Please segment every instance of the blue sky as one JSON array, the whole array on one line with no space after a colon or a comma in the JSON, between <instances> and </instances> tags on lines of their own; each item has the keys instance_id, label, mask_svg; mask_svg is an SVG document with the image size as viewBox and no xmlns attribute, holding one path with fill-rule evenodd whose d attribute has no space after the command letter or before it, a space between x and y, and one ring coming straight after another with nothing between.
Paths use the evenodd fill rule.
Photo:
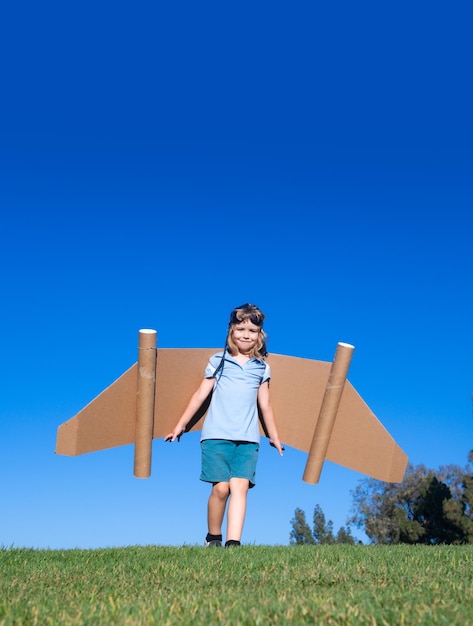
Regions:
<instances>
[{"instance_id":1,"label":"blue sky","mask_svg":"<svg viewBox=\"0 0 473 626\"><path fill-rule=\"evenodd\" d=\"M157 328L161 347L209 347L223 345L229 310L246 301L256 302L266 313L270 352L330 361L340 340L356 345L348 378L414 463L434 468L451 463L463 465L473 444L472 285L473 180L470 7L468 2L332 3L305 2L205 3L98 3L18 3L2 9L0 40L0 180L1 342L0 447L2 492L0 545L64 548L144 544L200 544L205 534L208 487L198 481L200 467L198 434L187 435L177 444L153 443L153 476L146 481L133 478L133 446L75 457L54 455L56 429L136 361L138 329ZM305 454L288 448L282 459L263 443L258 470L258 487L250 493L244 542L287 544L295 507L304 508L309 519L317 503L338 530L350 513L351 495L362 475L326 462L319 486L302 483Z\"/></svg>"}]
</instances>

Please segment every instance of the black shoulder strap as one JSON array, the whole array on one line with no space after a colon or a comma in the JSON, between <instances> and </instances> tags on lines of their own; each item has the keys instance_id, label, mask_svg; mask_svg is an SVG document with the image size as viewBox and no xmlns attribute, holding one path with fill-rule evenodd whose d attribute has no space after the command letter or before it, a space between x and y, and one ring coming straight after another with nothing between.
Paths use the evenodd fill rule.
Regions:
<instances>
[{"instance_id":1,"label":"black shoulder strap","mask_svg":"<svg viewBox=\"0 0 473 626\"><path fill-rule=\"evenodd\" d=\"M217 380L220 378L221 377L224 365L227 348L227 346L225 346L223 354L221 360L214 373L214 376ZM218 376L218 379L217 378L217 376L220 371L220 376Z\"/></svg>"}]
</instances>

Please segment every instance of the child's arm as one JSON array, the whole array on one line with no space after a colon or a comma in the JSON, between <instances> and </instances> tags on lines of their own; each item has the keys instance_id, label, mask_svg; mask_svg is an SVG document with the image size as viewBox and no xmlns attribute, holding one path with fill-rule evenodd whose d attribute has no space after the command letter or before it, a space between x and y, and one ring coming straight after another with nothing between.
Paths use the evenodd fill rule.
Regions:
<instances>
[{"instance_id":1,"label":"child's arm","mask_svg":"<svg viewBox=\"0 0 473 626\"><path fill-rule=\"evenodd\" d=\"M269 381L266 381L260 385L258 393L258 402L270 440L270 444L276 448L282 457L283 448L280 442L274 418L272 407L270 402L269 385Z\"/></svg>"},{"instance_id":2,"label":"child's arm","mask_svg":"<svg viewBox=\"0 0 473 626\"><path fill-rule=\"evenodd\" d=\"M169 441L173 442L176 438L180 438L189 422L204 402L214 387L215 378L204 378L199 387L192 396L185 410L172 432L165 437L163 441Z\"/></svg>"}]
</instances>

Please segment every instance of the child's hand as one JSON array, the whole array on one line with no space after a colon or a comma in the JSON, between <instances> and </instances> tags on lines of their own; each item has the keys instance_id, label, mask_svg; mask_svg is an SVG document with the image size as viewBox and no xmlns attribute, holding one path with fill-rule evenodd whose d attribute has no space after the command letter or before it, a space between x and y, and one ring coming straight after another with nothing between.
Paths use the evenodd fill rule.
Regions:
<instances>
[{"instance_id":1,"label":"child's hand","mask_svg":"<svg viewBox=\"0 0 473 626\"><path fill-rule=\"evenodd\" d=\"M184 432L184 429L175 429L173 432L164 437L164 441L167 442L167 441L172 442L176 440L176 437L179 443L181 437Z\"/></svg>"},{"instance_id":2,"label":"child's hand","mask_svg":"<svg viewBox=\"0 0 473 626\"><path fill-rule=\"evenodd\" d=\"M281 457L282 455L283 457L283 452L285 449L279 441L273 442L271 439L270 441L270 446L271 446L277 449Z\"/></svg>"}]
</instances>

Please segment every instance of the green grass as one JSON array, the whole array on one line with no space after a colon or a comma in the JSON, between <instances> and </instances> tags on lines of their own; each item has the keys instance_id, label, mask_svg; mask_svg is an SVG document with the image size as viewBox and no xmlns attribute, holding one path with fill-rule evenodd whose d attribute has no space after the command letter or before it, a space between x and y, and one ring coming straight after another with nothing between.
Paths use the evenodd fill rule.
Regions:
<instances>
[{"instance_id":1,"label":"green grass","mask_svg":"<svg viewBox=\"0 0 473 626\"><path fill-rule=\"evenodd\" d=\"M61 624L125 625L170 624L261 624L394 625L433 624L469 626L473 624L473 546L292 546L284 547L250 546L228 549L192 547L136 547L96 550L56 550L0 549L0 626Z\"/></svg>"}]
</instances>

